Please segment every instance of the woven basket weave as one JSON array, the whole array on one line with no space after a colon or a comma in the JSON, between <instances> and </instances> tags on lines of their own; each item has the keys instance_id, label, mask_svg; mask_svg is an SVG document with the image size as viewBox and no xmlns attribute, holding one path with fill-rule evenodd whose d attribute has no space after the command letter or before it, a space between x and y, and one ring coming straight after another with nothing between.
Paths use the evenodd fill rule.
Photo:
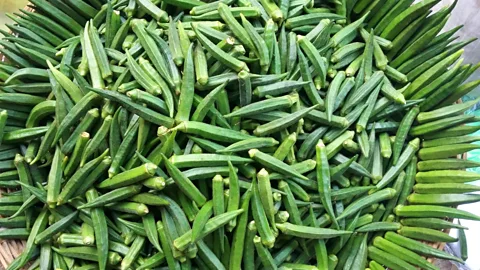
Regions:
<instances>
[{"instance_id":1,"label":"woven basket weave","mask_svg":"<svg viewBox=\"0 0 480 270\"><path fill-rule=\"evenodd\" d=\"M0 239L0 270L6 269L11 263L14 259L20 256L24 248L26 240L10 240ZM429 243L429 245L439 250L443 250L445 246L445 242L437 242L435 243ZM0 198L3 195L1 194L10 192L10 189L0 189ZM0 62L4 62L8 60L0 53ZM23 8L28 11L34 11L33 9L27 6L28 7ZM433 258L428 258L429 261L433 263L437 259ZM458 158L466 159L466 154L465 154ZM450 230L444 230L447 234ZM5 228L0 228L1 231ZM459 99L459 104L461 101Z\"/></svg>"}]
</instances>

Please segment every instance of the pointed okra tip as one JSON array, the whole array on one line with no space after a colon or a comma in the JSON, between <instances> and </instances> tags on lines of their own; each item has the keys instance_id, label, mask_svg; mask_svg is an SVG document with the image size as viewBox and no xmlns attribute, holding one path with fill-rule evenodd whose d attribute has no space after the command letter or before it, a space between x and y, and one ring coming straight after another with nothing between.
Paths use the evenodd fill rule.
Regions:
<instances>
[{"instance_id":1,"label":"pointed okra tip","mask_svg":"<svg viewBox=\"0 0 480 270\"><path fill-rule=\"evenodd\" d=\"M262 168L257 174L258 181L259 180L264 180L268 178L269 178L269 174L267 170L264 168Z\"/></svg>"},{"instance_id":2,"label":"pointed okra tip","mask_svg":"<svg viewBox=\"0 0 480 270\"><path fill-rule=\"evenodd\" d=\"M404 206L402 205L397 205L393 210L394 214L398 216L398 212L401 211Z\"/></svg>"},{"instance_id":3,"label":"pointed okra tip","mask_svg":"<svg viewBox=\"0 0 480 270\"><path fill-rule=\"evenodd\" d=\"M409 146L410 145L415 149L419 149L420 143L420 139L418 138L417 138L413 139L413 140L409 142Z\"/></svg>"},{"instance_id":4,"label":"pointed okra tip","mask_svg":"<svg viewBox=\"0 0 480 270\"><path fill-rule=\"evenodd\" d=\"M279 224L284 223L288 221L290 215L289 214L287 211L279 211L275 216L275 218L276 224L281 223Z\"/></svg>"},{"instance_id":5,"label":"pointed okra tip","mask_svg":"<svg viewBox=\"0 0 480 270\"><path fill-rule=\"evenodd\" d=\"M219 174L218 174L216 175L215 175L212 181L215 182L222 182L223 184L224 180L223 177Z\"/></svg>"},{"instance_id":6,"label":"pointed okra tip","mask_svg":"<svg viewBox=\"0 0 480 270\"><path fill-rule=\"evenodd\" d=\"M147 23L145 19L132 19L130 22L130 26L133 27L144 27L148 24Z\"/></svg>"},{"instance_id":7,"label":"pointed okra tip","mask_svg":"<svg viewBox=\"0 0 480 270\"><path fill-rule=\"evenodd\" d=\"M283 195L278 192L273 192L272 196L274 201L277 202L281 202L282 196Z\"/></svg>"},{"instance_id":8,"label":"pointed okra tip","mask_svg":"<svg viewBox=\"0 0 480 270\"><path fill-rule=\"evenodd\" d=\"M283 191L283 189L287 188L289 187L287 182L282 180L280 182L279 180L278 187L279 189Z\"/></svg>"},{"instance_id":9,"label":"pointed okra tip","mask_svg":"<svg viewBox=\"0 0 480 270\"><path fill-rule=\"evenodd\" d=\"M325 145L322 139L319 139L316 145L316 148L319 149L325 148Z\"/></svg>"},{"instance_id":10,"label":"pointed okra tip","mask_svg":"<svg viewBox=\"0 0 480 270\"><path fill-rule=\"evenodd\" d=\"M152 163L145 163L145 172L146 172L151 176L155 175L155 171L157 170L158 166Z\"/></svg>"},{"instance_id":11,"label":"pointed okra tip","mask_svg":"<svg viewBox=\"0 0 480 270\"><path fill-rule=\"evenodd\" d=\"M293 93L287 96L288 100L290 104L291 105L292 105L298 102L299 100L299 94L297 92L293 92Z\"/></svg>"},{"instance_id":12,"label":"pointed okra tip","mask_svg":"<svg viewBox=\"0 0 480 270\"><path fill-rule=\"evenodd\" d=\"M149 213L149 209L148 208L145 204L141 203L139 204L138 204L135 210L136 210L137 214L141 216L145 215Z\"/></svg>"},{"instance_id":13,"label":"pointed okra tip","mask_svg":"<svg viewBox=\"0 0 480 270\"><path fill-rule=\"evenodd\" d=\"M250 149L248 152L248 153L250 157L250 158L254 158L255 156L259 151L258 149Z\"/></svg>"},{"instance_id":14,"label":"pointed okra tip","mask_svg":"<svg viewBox=\"0 0 480 270\"><path fill-rule=\"evenodd\" d=\"M19 165L20 164L25 161L24 157L20 154L17 153L15 156L14 161L15 166Z\"/></svg>"},{"instance_id":15,"label":"pointed okra tip","mask_svg":"<svg viewBox=\"0 0 480 270\"><path fill-rule=\"evenodd\" d=\"M249 231L254 232L258 231L257 230L257 227L255 221L253 220L249 222L247 227Z\"/></svg>"}]
</instances>

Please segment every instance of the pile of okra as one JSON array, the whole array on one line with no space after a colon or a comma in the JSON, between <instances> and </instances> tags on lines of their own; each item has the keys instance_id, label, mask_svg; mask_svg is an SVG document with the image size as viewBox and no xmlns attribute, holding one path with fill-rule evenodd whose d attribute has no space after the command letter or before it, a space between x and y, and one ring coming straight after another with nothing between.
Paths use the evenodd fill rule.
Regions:
<instances>
[{"instance_id":1,"label":"pile of okra","mask_svg":"<svg viewBox=\"0 0 480 270\"><path fill-rule=\"evenodd\" d=\"M0 239L25 239L23 253L10 262L8 269L173 269L296 269L300 270L367 269L439 269L426 258L440 258L463 263L467 258L465 228L457 219L480 220L480 216L455 208L459 205L480 201L479 187L468 183L480 178L480 174L467 170L480 164L456 157L480 146L474 144L480 137L470 135L480 129L476 117L464 113L480 100L455 103L480 83L467 79L480 65L465 64L461 57L464 47L475 40L458 40L456 33L462 26L442 31L455 5L434 8L441 0L322 0L116 0L31 0L30 8L8 15L13 21L0 41L4 61L0 65L0 187L6 190L0 199ZM460 241L461 258L431 247L431 243ZM449 229L458 229L458 238L448 235Z\"/></svg>"}]
</instances>

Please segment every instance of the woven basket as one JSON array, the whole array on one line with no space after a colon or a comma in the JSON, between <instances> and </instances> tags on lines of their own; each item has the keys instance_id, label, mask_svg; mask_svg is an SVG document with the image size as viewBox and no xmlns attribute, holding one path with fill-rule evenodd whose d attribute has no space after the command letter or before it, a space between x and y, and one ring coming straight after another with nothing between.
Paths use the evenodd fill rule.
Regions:
<instances>
[{"instance_id":1,"label":"woven basket","mask_svg":"<svg viewBox=\"0 0 480 270\"><path fill-rule=\"evenodd\" d=\"M0 239L0 270L6 269L12 262L16 258L22 254L26 241L24 240L8 240ZM437 249L442 250L444 249L446 243L442 242L438 242L434 243L430 243L429 245ZM2 197L2 194L10 192L10 189L0 189L0 197ZM0 52L0 62L8 61ZM429 261L433 263L437 260L434 258L428 258L428 262ZM30 11L35 11L31 8L26 5L25 10ZM465 159L467 158L466 154L461 155L463 156L459 156L459 158ZM451 230L447 229L448 230L442 230L447 233ZM457 103L461 103L460 99ZM1 231L5 228L0 228ZM27 267L23 268L26 269Z\"/></svg>"}]
</instances>

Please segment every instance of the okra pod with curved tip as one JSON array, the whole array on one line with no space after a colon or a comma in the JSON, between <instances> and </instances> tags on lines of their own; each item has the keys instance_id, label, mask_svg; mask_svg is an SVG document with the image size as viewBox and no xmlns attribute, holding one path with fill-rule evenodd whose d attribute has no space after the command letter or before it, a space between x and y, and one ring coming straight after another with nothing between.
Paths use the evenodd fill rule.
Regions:
<instances>
[{"instance_id":1,"label":"okra pod with curved tip","mask_svg":"<svg viewBox=\"0 0 480 270\"><path fill-rule=\"evenodd\" d=\"M304 37L300 36L297 37L297 42L302 50L304 51L307 57L312 63L315 68L316 71L320 77L322 86L323 88L326 84L327 62L326 58L322 57L318 51L315 47L309 40Z\"/></svg>"},{"instance_id":2,"label":"okra pod with curved tip","mask_svg":"<svg viewBox=\"0 0 480 270\"><path fill-rule=\"evenodd\" d=\"M270 122L259 126L253 131L256 136L264 136L273 133L290 126L297 122L306 115L313 110L319 106L317 105L311 107L302 109L286 116Z\"/></svg>"},{"instance_id":3,"label":"okra pod with curved tip","mask_svg":"<svg viewBox=\"0 0 480 270\"><path fill-rule=\"evenodd\" d=\"M127 198L131 197L136 194L140 192L141 186L137 185L131 185L133 186L122 187L104 194L93 200L88 202L88 203L82 205L77 209L94 208L99 207L114 202L120 201Z\"/></svg>"},{"instance_id":4,"label":"okra pod with curved tip","mask_svg":"<svg viewBox=\"0 0 480 270\"><path fill-rule=\"evenodd\" d=\"M187 55L185 57L185 62L182 81L180 92L180 95L178 103L177 113L174 119L178 122L188 121L192 107L193 103L194 84L195 82L194 74L193 55L193 45L190 45Z\"/></svg>"},{"instance_id":5,"label":"okra pod with curved tip","mask_svg":"<svg viewBox=\"0 0 480 270\"><path fill-rule=\"evenodd\" d=\"M268 247L273 247L275 241L275 237L273 232L269 224L269 219L272 217L268 217L269 213L266 213L264 207L262 207L262 200L265 202L265 198L262 199L260 193L259 188L255 182L252 185L252 191L253 195L252 200L252 213L258 232L262 238L262 243Z\"/></svg>"},{"instance_id":6,"label":"okra pod with curved tip","mask_svg":"<svg viewBox=\"0 0 480 270\"><path fill-rule=\"evenodd\" d=\"M250 157L254 160L258 162L267 168L271 169L284 175L302 179L304 180L308 180L309 179L299 173L294 169L290 166L279 160L275 158L274 157L264 153L257 149L252 149L248 152Z\"/></svg>"},{"instance_id":7,"label":"okra pod with curved tip","mask_svg":"<svg viewBox=\"0 0 480 270\"><path fill-rule=\"evenodd\" d=\"M285 138L283 142L279 145L273 155L276 158L283 161L294 149L293 148L297 140L297 136L295 132ZM251 147L254 148L260 148L258 147Z\"/></svg>"},{"instance_id":8,"label":"okra pod with curved tip","mask_svg":"<svg viewBox=\"0 0 480 270\"><path fill-rule=\"evenodd\" d=\"M147 92L155 96L159 95L162 91L159 85L154 82L153 79L143 72L140 66L136 61L130 54L127 50L127 52L128 66L133 76L142 87L147 90Z\"/></svg>"},{"instance_id":9,"label":"okra pod with curved tip","mask_svg":"<svg viewBox=\"0 0 480 270\"><path fill-rule=\"evenodd\" d=\"M41 244L48 240L51 236L63 230L76 220L78 213L79 212L74 212L64 217L40 233L36 235L35 240L35 244Z\"/></svg>"},{"instance_id":10,"label":"okra pod with curved tip","mask_svg":"<svg viewBox=\"0 0 480 270\"><path fill-rule=\"evenodd\" d=\"M335 105L338 94L341 87L346 77L345 72L341 71L334 77L327 91L326 98L325 107L327 115L327 119L330 123L332 119L333 112L335 109Z\"/></svg>"},{"instance_id":11,"label":"okra pod with curved tip","mask_svg":"<svg viewBox=\"0 0 480 270\"><path fill-rule=\"evenodd\" d=\"M250 139L242 140L227 147L216 151L218 153L229 153L245 151L256 148L268 147L272 147L273 146L278 145L278 141L272 138L252 138Z\"/></svg>"},{"instance_id":12,"label":"okra pod with curved tip","mask_svg":"<svg viewBox=\"0 0 480 270\"><path fill-rule=\"evenodd\" d=\"M239 210L228 212L212 218L207 221L203 230L198 239L199 240L203 239L206 236L215 230L229 222L232 219L243 213L244 209L239 209ZM173 243L174 247L181 251L185 250L188 246L190 244L191 240L192 231L190 230L185 233L176 239L175 238ZM158 222L157 225L158 227Z\"/></svg>"},{"instance_id":13,"label":"okra pod with curved tip","mask_svg":"<svg viewBox=\"0 0 480 270\"><path fill-rule=\"evenodd\" d=\"M186 196L195 201L199 206L203 206L207 201L205 197L191 181L181 172L175 164L175 162L170 162L163 153L162 155L163 159L168 172L172 177L179 188L184 192Z\"/></svg>"},{"instance_id":14,"label":"okra pod with curved tip","mask_svg":"<svg viewBox=\"0 0 480 270\"><path fill-rule=\"evenodd\" d=\"M212 140L223 142L233 143L247 139L251 139L252 136L233 130L231 130L215 126L200 122L190 121L186 121L181 123L173 129L186 133L194 135L199 135L205 138L208 138Z\"/></svg>"},{"instance_id":15,"label":"okra pod with curved tip","mask_svg":"<svg viewBox=\"0 0 480 270\"><path fill-rule=\"evenodd\" d=\"M82 184L81 180L90 173L101 163L104 158L108 153L108 149L98 157L92 160L87 163L81 168L74 173L67 181L60 193L57 199L57 205L63 204L75 195L75 194Z\"/></svg>"},{"instance_id":16,"label":"okra pod with curved tip","mask_svg":"<svg viewBox=\"0 0 480 270\"><path fill-rule=\"evenodd\" d=\"M299 225L292 224L287 222L282 224L278 223L276 224L277 228L285 234L302 238L313 239L327 239L350 234L353 232L347 231L337 230L322 228L317 228Z\"/></svg>"},{"instance_id":17,"label":"okra pod with curved tip","mask_svg":"<svg viewBox=\"0 0 480 270\"><path fill-rule=\"evenodd\" d=\"M390 167L390 168L385 174L378 184L376 185L377 189L380 189L384 187L390 183L408 164L414 156L418 149L420 140L417 138L410 142L402 153L396 166Z\"/></svg>"},{"instance_id":18,"label":"okra pod with curved tip","mask_svg":"<svg viewBox=\"0 0 480 270\"><path fill-rule=\"evenodd\" d=\"M335 214L333 210L332 202L330 173L329 164L327 154L327 150L322 140L320 140L315 147L316 151L316 163L317 165L316 170L316 174L318 186L318 191L320 195L321 201L327 212L330 216L332 220L335 220ZM334 223L337 228L340 228L337 222L334 221Z\"/></svg>"},{"instance_id":19,"label":"okra pod with curved tip","mask_svg":"<svg viewBox=\"0 0 480 270\"><path fill-rule=\"evenodd\" d=\"M407 113L402 120L402 121L398 130L395 137L395 142L393 148L393 165L396 165L398 160L406 138L413 123L413 122L419 113L419 111L418 107L415 107Z\"/></svg>"},{"instance_id":20,"label":"okra pod with curved tip","mask_svg":"<svg viewBox=\"0 0 480 270\"><path fill-rule=\"evenodd\" d=\"M396 192L394 189L390 188L386 188L384 189L376 192L372 194L365 197L359 199L350 204L342 213L342 214L337 217L337 221L347 217L357 213L359 211L375 203L376 203L393 198L395 196Z\"/></svg>"},{"instance_id":21,"label":"okra pod with curved tip","mask_svg":"<svg viewBox=\"0 0 480 270\"><path fill-rule=\"evenodd\" d=\"M294 94L268 99L249 104L233 112L224 116L227 118L233 117L254 115L260 113L269 112L269 111L285 109L290 107L298 101L298 94L294 93Z\"/></svg>"},{"instance_id":22,"label":"okra pod with curved tip","mask_svg":"<svg viewBox=\"0 0 480 270\"><path fill-rule=\"evenodd\" d=\"M341 110L341 113L345 114L349 108L350 109L353 106L357 104L374 90L375 87L380 84L383 84L384 73L381 71L376 71L365 84L364 84L353 92L351 92L344 105Z\"/></svg>"},{"instance_id":23,"label":"okra pod with curved tip","mask_svg":"<svg viewBox=\"0 0 480 270\"><path fill-rule=\"evenodd\" d=\"M198 213L194 221L193 221L191 237L191 242L196 243L198 239L206 224L213 214L213 201L210 200L204 204Z\"/></svg>"},{"instance_id":24,"label":"okra pod with curved tip","mask_svg":"<svg viewBox=\"0 0 480 270\"><path fill-rule=\"evenodd\" d=\"M375 102L377 98L381 88L381 85L377 85L377 86L370 95L366 102L367 106L366 107L362 112L358 120L357 119L356 130L358 132L362 132L360 131L365 130L372 114L375 104Z\"/></svg>"},{"instance_id":25,"label":"okra pod with curved tip","mask_svg":"<svg viewBox=\"0 0 480 270\"><path fill-rule=\"evenodd\" d=\"M220 49L197 29L197 26L192 26L199 41L207 50L212 56L226 66L238 72L243 71L241 70L249 71L249 70L245 62L243 62L234 58Z\"/></svg>"},{"instance_id":26,"label":"okra pod with curved tip","mask_svg":"<svg viewBox=\"0 0 480 270\"><path fill-rule=\"evenodd\" d=\"M137 114L146 120L155 124L164 126L169 127L173 127L174 123L174 119L163 115L150 109L144 107L131 101L129 98L116 92L97 89L92 88L88 88L93 94L97 93L99 95L109 99L120 103L126 108Z\"/></svg>"},{"instance_id":27,"label":"okra pod with curved tip","mask_svg":"<svg viewBox=\"0 0 480 270\"><path fill-rule=\"evenodd\" d=\"M366 18L367 18L368 14L365 14L365 15L350 24L346 27L343 28L332 36L331 41L333 47L337 47L341 44L345 43L345 40L350 38L352 32L356 32L358 28L362 25Z\"/></svg>"},{"instance_id":28,"label":"okra pod with curved tip","mask_svg":"<svg viewBox=\"0 0 480 270\"><path fill-rule=\"evenodd\" d=\"M212 105L216 100L218 94L222 91L223 91L227 83L228 82L225 82L214 89L202 99L202 100L198 105L191 118L192 121L196 121L201 122L207 114L209 110L210 110Z\"/></svg>"}]
</instances>

